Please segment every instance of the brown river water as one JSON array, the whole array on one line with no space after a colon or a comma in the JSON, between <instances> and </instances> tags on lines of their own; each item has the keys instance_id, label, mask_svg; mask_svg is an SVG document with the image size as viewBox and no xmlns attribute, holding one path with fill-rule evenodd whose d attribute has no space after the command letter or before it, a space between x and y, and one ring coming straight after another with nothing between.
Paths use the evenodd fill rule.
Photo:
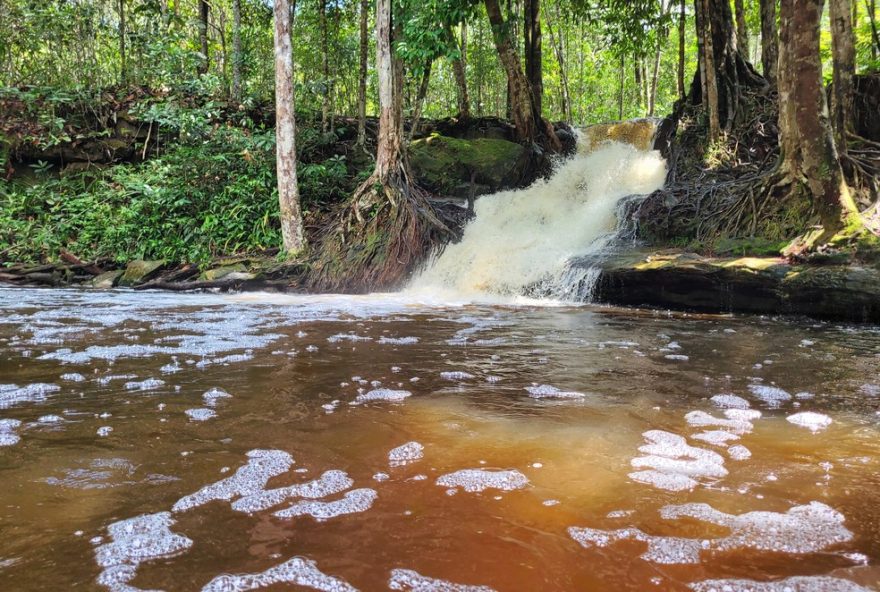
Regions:
<instances>
[{"instance_id":1,"label":"brown river water","mask_svg":"<svg viewBox=\"0 0 880 592\"><path fill-rule=\"evenodd\" d=\"M880 329L799 319L692 315L586 306L444 302L404 295L340 296L231 295L0 289L0 590L376 590L455 591L607 590L854 591L880 588Z\"/></svg>"}]
</instances>

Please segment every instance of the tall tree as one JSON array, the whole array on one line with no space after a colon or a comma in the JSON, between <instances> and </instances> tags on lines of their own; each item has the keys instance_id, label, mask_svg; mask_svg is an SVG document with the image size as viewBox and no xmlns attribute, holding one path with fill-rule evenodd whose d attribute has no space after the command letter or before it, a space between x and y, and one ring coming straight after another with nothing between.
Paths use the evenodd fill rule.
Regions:
<instances>
[{"instance_id":1,"label":"tall tree","mask_svg":"<svg viewBox=\"0 0 880 592\"><path fill-rule=\"evenodd\" d=\"M684 98L686 94L684 78L685 78L685 47L686 25L686 0L680 0L680 7L678 25L678 59L677 80L678 94L679 98Z\"/></svg>"},{"instance_id":2,"label":"tall tree","mask_svg":"<svg viewBox=\"0 0 880 592\"><path fill-rule=\"evenodd\" d=\"M714 38L710 17L711 9L711 0L696 0L696 19L698 34L698 43L700 51L700 62L699 73L702 85L703 104L708 114L709 126L709 139L712 143L719 138L721 127L719 90L717 76L716 53L714 47Z\"/></svg>"},{"instance_id":3,"label":"tall tree","mask_svg":"<svg viewBox=\"0 0 880 592\"><path fill-rule=\"evenodd\" d=\"M778 58L779 54L777 24L777 0L760 0L760 12L762 47L762 66L764 78L772 85L776 85Z\"/></svg>"},{"instance_id":4,"label":"tall tree","mask_svg":"<svg viewBox=\"0 0 880 592\"><path fill-rule=\"evenodd\" d=\"M745 55L748 55L749 44L748 41L748 31L746 21L744 0L734 0L735 17L736 25L736 36L738 49Z\"/></svg>"},{"instance_id":5,"label":"tall tree","mask_svg":"<svg viewBox=\"0 0 880 592\"><path fill-rule=\"evenodd\" d=\"M203 75L208 72L210 65L208 34L210 6L209 0L199 0L199 24L198 26L200 49L202 56L198 69L198 73Z\"/></svg>"},{"instance_id":6,"label":"tall tree","mask_svg":"<svg viewBox=\"0 0 880 592\"><path fill-rule=\"evenodd\" d=\"M453 73L456 84L456 93L458 112L458 116L463 119L470 118L470 102L466 72L467 56L467 23L462 21L461 28L460 44L458 46L458 55L452 56L452 63ZM450 44L455 44L453 31L450 25L447 30Z\"/></svg>"},{"instance_id":7,"label":"tall tree","mask_svg":"<svg viewBox=\"0 0 880 592\"><path fill-rule=\"evenodd\" d=\"M302 251L305 245L296 164L294 102L293 67L291 36L291 6L289 0L274 0L275 97L276 111L276 155L277 179L283 247L284 251L290 255L294 255Z\"/></svg>"},{"instance_id":8,"label":"tall tree","mask_svg":"<svg viewBox=\"0 0 880 592\"><path fill-rule=\"evenodd\" d=\"M832 39L832 49L833 79L831 101L831 109L837 149L841 154L846 152L847 134L853 132L854 128L852 116L855 66L855 52L852 21L852 14L849 0L830 0L830 15Z\"/></svg>"},{"instance_id":9,"label":"tall tree","mask_svg":"<svg viewBox=\"0 0 880 592\"><path fill-rule=\"evenodd\" d=\"M540 9L540 0L524 0L523 12L524 22L523 30L525 62L525 73L530 85L534 110L539 117L542 113L543 83L542 56L542 43Z\"/></svg>"},{"instance_id":10,"label":"tall tree","mask_svg":"<svg viewBox=\"0 0 880 592\"><path fill-rule=\"evenodd\" d=\"M241 93L242 75L241 71L243 58L242 54L241 39L241 0L233 0L233 45L232 68L232 100L238 103L241 99Z\"/></svg>"},{"instance_id":11,"label":"tall tree","mask_svg":"<svg viewBox=\"0 0 880 592\"><path fill-rule=\"evenodd\" d=\"M323 132L327 132L330 125L331 109L332 86L329 62L328 34L328 29L326 9L326 0L318 0L318 5L321 49L321 63L323 83L321 118L321 126Z\"/></svg>"},{"instance_id":12,"label":"tall tree","mask_svg":"<svg viewBox=\"0 0 880 592\"><path fill-rule=\"evenodd\" d=\"M360 0L359 31L359 66L358 89L358 101L357 105L358 113L358 128L357 145L363 147L365 143L366 111L366 102L368 47L368 22L369 0Z\"/></svg>"},{"instance_id":13,"label":"tall tree","mask_svg":"<svg viewBox=\"0 0 880 592\"><path fill-rule=\"evenodd\" d=\"M125 0L118 0L118 9L119 23L118 28L120 60L120 82L124 85L127 81L126 45L126 23Z\"/></svg>"},{"instance_id":14,"label":"tall tree","mask_svg":"<svg viewBox=\"0 0 880 592\"><path fill-rule=\"evenodd\" d=\"M806 242L825 243L841 227L846 216L857 211L843 176L836 152L830 124L826 115L826 101L822 81L821 60L819 52L820 28L823 0L780 0L780 52L778 70L780 146L781 150L780 173L792 190L791 197L807 196L820 218L823 228Z\"/></svg>"}]
</instances>

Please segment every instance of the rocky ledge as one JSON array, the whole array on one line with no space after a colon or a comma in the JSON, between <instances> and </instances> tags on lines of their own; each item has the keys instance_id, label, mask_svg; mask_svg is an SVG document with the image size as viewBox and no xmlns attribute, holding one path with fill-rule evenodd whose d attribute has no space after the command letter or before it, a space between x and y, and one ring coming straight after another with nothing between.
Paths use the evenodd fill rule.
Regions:
<instances>
[{"instance_id":1,"label":"rocky ledge","mask_svg":"<svg viewBox=\"0 0 880 592\"><path fill-rule=\"evenodd\" d=\"M770 314L798 314L819 318L857 322L880 323L880 268L855 264L803 265L790 263L786 259L766 257L712 258L680 251L643 252L635 251L614 256L600 265L602 269L594 296L600 302L634 306L649 306L706 312L736 312Z\"/></svg>"}]
</instances>

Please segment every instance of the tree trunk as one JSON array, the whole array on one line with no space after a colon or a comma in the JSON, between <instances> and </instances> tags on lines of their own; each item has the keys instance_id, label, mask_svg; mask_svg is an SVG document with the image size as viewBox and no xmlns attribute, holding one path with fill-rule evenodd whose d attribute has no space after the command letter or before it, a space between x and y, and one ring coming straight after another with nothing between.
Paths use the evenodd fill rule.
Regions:
<instances>
[{"instance_id":1,"label":"tree trunk","mask_svg":"<svg viewBox=\"0 0 880 592\"><path fill-rule=\"evenodd\" d=\"M736 33L737 48L742 54L747 56L749 47L748 36L748 32L745 17L744 0L734 0L735 9Z\"/></svg>"},{"instance_id":2,"label":"tree trunk","mask_svg":"<svg viewBox=\"0 0 880 592\"><path fill-rule=\"evenodd\" d=\"M880 52L880 34L878 34L878 28L876 20L876 0L865 0L868 12L868 16L872 34L872 59L876 61Z\"/></svg>"},{"instance_id":3,"label":"tree trunk","mask_svg":"<svg viewBox=\"0 0 880 592\"><path fill-rule=\"evenodd\" d=\"M626 77L625 76L625 53L621 52L620 58L619 73L618 98L618 120L622 121L624 117L624 106L625 84Z\"/></svg>"},{"instance_id":4,"label":"tree trunk","mask_svg":"<svg viewBox=\"0 0 880 592\"><path fill-rule=\"evenodd\" d=\"M360 37L359 60L358 103L358 128L357 145L363 147L365 144L366 102L368 52L369 45L368 38L368 20L369 0L360 0Z\"/></svg>"},{"instance_id":5,"label":"tree trunk","mask_svg":"<svg viewBox=\"0 0 880 592\"><path fill-rule=\"evenodd\" d=\"M199 66L198 72L201 76L208 72L210 64L209 58L208 29L210 5L208 0L199 0L199 29L200 51L202 55L202 59Z\"/></svg>"},{"instance_id":6,"label":"tree trunk","mask_svg":"<svg viewBox=\"0 0 880 592\"><path fill-rule=\"evenodd\" d=\"M127 81L126 47L126 25L125 0L118 0L119 22L119 39L120 61L120 82L124 85Z\"/></svg>"},{"instance_id":7,"label":"tree trunk","mask_svg":"<svg viewBox=\"0 0 880 592\"><path fill-rule=\"evenodd\" d=\"M760 0L761 33L762 41L762 60L763 76L772 86L776 86L777 74L777 65L779 54L778 38L776 16L776 8L777 0Z\"/></svg>"},{"instance_id":8,"label":"tree trunk","mask_svg":"<svg viewBox=\"0 0 880 592\"><path fill-rule=\"evenodd\" d=\"M649 93L648 116L652 118L655 114L656 99L661 58L662 43L658 43L655 53Z\"/></svg>"},{"instance_id":9,"label":"tree trunk","mask_svg":"<svg viewBox=\"0 0 880 592\"><path fill-rule=\"evenodd\" d=\"M855 72L855 54L851 12L848 0L830 0L830 15L832 39L833 74L831 109L836 145L839 154L847 152L846 142L847 134L854 131L852 115L853 103L853 80Z\"/></svg>"},{"instance_id":10,"label":"tree trunk","mask_svg":"<svg viewBox=\"0 0 880 592\"><path fill-rule=\"evenodd\" d=\"M685 77L685 47L686 25L686 0L681 0L678 27L678 60L677 83L679 97L683 99L686 95L685 85L684 81Z\"/></svg>"},{"instance_id":11,"label":"tree trunk","mask_svg":"<svg viewBox=\"0 0 880 592\"><path fill-rule=\"evenodd\" d=\"M572 122L570 91L564 56L564 50L563 39L561 33L558 29L554 30L552 23L554 19L545 19L548 25L548 29L550 36L550 40L555 52L559 68L560 76L560 93L561 109L564 121L568 123ZM558 6L557 4L556 20L560 23L562 22L561 16L558 11Z\"/></svg>"},{"instance_id":12,"label":"tree trunk","mask_svg":"<svg viewBox=\"0 0 880 592\"><path fill-rule=\"evenodd\" d=\"M530 85L521 67L519 56L510 38L507 25L503 17L497 0L484 0L498 55L507 76L509 92L511 115L516 131L517 139L521 142L534 142L537 138L537 126L533 104L533 99Z\"/></svg>"},{"instance_id":13,"label":"tree trunk","mask_svg":"<svg viewBox=\"0 0 880 592\"><path fill-rule=\"evenodd\" d=\"M458 110L458 117L462 119L468 119L470 116L470 103L467 84L466 70L467 35L466 23L462 23L461 42L459 48L459 56L452 59L452 67L456 85L456 94ZM454 42L454 35L450 26L447 30L447 34L450 40Z\"/></svg>"},{"instance_id":14,"label":"tree trunk","mask_svg":"<svg viewBox=\"0 0 880 592\"><path fill-rule=\"evenodd\" d=\"M423 106L429 86L432 64L432 60L428 59L425 63L411 119L409 138L411 141L417 132Z\"/></svg>"},{"instance_id":15,"label":"tree trunk","mask_svg":"<svg viewBox=\"0 0 880 592\"><path fill-rule=\"evenodd\" d=\"M845 214L855 209L843 176L835 149L830 125L826 115L826 101L822 83L821 60L819 52L820 28L823 0L782 0L780 10L780 52L778 68L780 146L781 150L781 172L792 186L794 196L806 192L819 216L824 230L824 241L842 227Z\"/></svg>"},{"instance_id":16,"label":"tree trunk","mask_svg":"<svg viewBox=\"0 0 880 592\"><path fill-rule=\"evenodd\" d=\"M525 70L532 94L535 112L539 117L542 113L543 86L542 65L542 43L540 19L540 0L524 0L524 38Z\"/></svg>"},{"instance_id":17,"label":"tree trunk","mask_svg":"<svg viewBox=\"0 0 880 592\"><path fill-rule=\"evenodd\" d=\"M321 58L323 83L321 127L323 132L327 133L329 125L330 110L331 90L328 43L328 30L326 12L326 0L318 0L319 21L321 45Z\"/></svg>"},{"instance_id":18,"label":"tree trunk","mask_svg":"<svg viewBox=\"0 0 880 592\"><path fill-rule=\"evenodd\" d=\"M277 178L280 212L280 219L284 251L291 255L295 255L302 250L305 244L302 223L296 163L293 70L291 36L291 13L289 0L274 0L274 22L275 84L276 114L276 144Z\"/></svg>"},{"instance_id":19,"label":"tree trunk","mask_svg":"<svg viewBox=\"0 0 880 592\"><path fill-rule=\"evenodd\" d=\"M714 42L709 15L711 0L697 0L697 21L700 32L701 43L700 54L701 65L699 70L703 78L703 103L708 115L709 127L709 141L714 142L719 139L721 129L719 93L716 72Z\"/></svg>"},{"instance_id":20,"label":"tree trunk","mask_svg":"<svg viewBox=\"0 0 880 592\"><path fill-rule=\"evenodd\" d=\"M242 80L241 71L243 59L241 44L241 0L233 0L233 30L232 85L232 100L238 104L241 100L241 84Z\"/></svg>"}]
</instances>

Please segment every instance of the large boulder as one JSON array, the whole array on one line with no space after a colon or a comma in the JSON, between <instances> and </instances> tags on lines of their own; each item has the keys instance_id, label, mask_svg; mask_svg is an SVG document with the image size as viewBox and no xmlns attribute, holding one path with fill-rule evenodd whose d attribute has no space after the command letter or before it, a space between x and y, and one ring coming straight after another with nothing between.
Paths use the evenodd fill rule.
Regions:
<instances>
[{"instance_id":1,"label":"large boulder","mask_svg":"<svg viewBox=\"0 0 880 592\"><path fill-rule=\"evenodd\" d=\"M464 198L491 193L501 190L520 186L529 174L530 151L522 145L502 139L490 138L462 139L434 134L426 138L414 141L411 145L409 154L413 170L419 183L427 189L437 194Z\"/></svg>"},{"instance_id":2,"label":"large boulder","mask_svg":"<svg viewBox=\"0 0 880 592\"><path fill-rule=\"evenodd\" d=\"M126 268L124 273L121 277L118 282L120 286L133 286L144 282L156 276L167 263L163 260L150 261L140 260L134 260L129 263Z\"/></svg>"}]
</instances>

